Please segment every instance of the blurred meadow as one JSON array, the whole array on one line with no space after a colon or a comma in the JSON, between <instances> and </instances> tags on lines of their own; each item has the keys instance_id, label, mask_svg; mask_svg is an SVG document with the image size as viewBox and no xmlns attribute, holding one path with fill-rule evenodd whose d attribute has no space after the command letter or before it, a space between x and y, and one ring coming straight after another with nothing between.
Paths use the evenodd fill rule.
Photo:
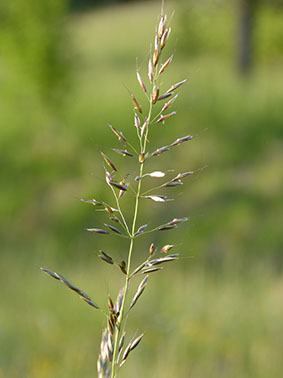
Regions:
<instances>
[{"instance_id":1,"label":"blurred meadow","mask_svg":"<svg viewBox=\"0 0 283 378\"><path fill-rule=\"evenodd\" d=\"M121 372L121 377L186 378L276 378L282 376L283 366L283 257L283 109L283 5L281 1L201 0L166 0L167 15L175 11L172 21L172 32L166 54L174 53L174 60L167 70L164 87L188 77L176 104L177 117L152 130L152 151L188 134L195 136L192 141L151 161L150 169L175 169L178 173L207 167L193 175L181 186L164 193L177 199L167 204L145 203L137 224L157 225L174 217L190 216L190 221L177 230L137 241L134 259L136 263L143 261L152 240L159 248L166 244L180 244L178 250L184 258L152 276L145 292L129 318L129 332L144 331L146 335ZM132 162L113 155L109 149L119 147L108 126L107 121L136 143L131 100L127 88L142 98L135 74L137 57L142 77L146 78L148 55L160 9L160 1L51 1L45 2L16 0L0 3L0 165L1 169L0 200L1 273L0 320L0 378L90 378L96 376L96 363L104 317L39 270L40 265L59 272L88 293L96 302L105 306L108 290L114 298L122 283L121 274L97 258L97 249L103 249L120 258L125 258L128 246L123 240L86 233L86 227L101 227L105 219L90 206L80 202L79 198L92 198L112 203L111 191L106 190L100 150L112 156L119 167L134 177L137 173ZM121 205L126 207L132 202L124 196ZM250 43L248 31L247 19L252 30ZM133 216L130 208L126 216Z\"/></svg>"}]
</instances>

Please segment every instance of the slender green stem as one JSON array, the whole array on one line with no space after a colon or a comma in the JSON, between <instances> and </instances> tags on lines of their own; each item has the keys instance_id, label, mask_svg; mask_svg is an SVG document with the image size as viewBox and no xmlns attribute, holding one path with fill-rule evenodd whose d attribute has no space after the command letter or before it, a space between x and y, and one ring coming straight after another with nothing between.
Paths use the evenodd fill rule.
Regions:
<instances>
[{"instance_id":1,"label":"slender green stem","mask_svg":"<svg viewBox=\"0 0 283 378\"><path fill-rule=\"evenodd\" d=\"M119 339L122 327L124 312L125 305L125 301L127 294L129 285L130 275L131 260L135 237L134 236L138 212L139 202L141 187L141 179L138 183L138 187L136 196L135 207L132 226L131 239L129 248L127 268L127 275L125 284L124 293L123 299L120 312L120 320L117 331L115 336L113 356L112 365L111 378L115 378L115 373L116 363L118 352ZM143 170L143 164L141 164L140 169L140 176L142 176Z\"/></svg>"},{"instance_id":2,"label":"slender green stem","mask_svg":"<svg viewBox=\"0 0 283 378\"><path fill-rule=\"evenodd\" d=\"M126 299L129 286L130 277L131 261L134 243L135 238L134 234L135 234L136 223L138 214L139 202L140 198L142 181L144 162L143 161L140 165L139 175L141 178L138 183L135 204L132 226L131 234L129 234L131 239L128 253L127 272L125 284L124 289L124 293L119 317L120 319L115 336L113 354L112 361L111 378L115 377L116 366L117 362L119 341L120 336L124 320L125 304ZM142 138L139 138L140 142L141 154L145 154L146 150L147 140L149 128L147 127L144 137L144 143L142 143ZM152 110L153 106L152 102L150 98L149 98L148 122L148 126L149 126L151 122ZM158 75L158 66L156 69L152 84L152 90L155 85Z\"/></svg>"},{"instance_id":3,"label":"slender green stem","mask_svg":"<svg viewBox=\"0 0 283 378\"><path fill-rule=\"evenodd\" d=\"M135 205L133 220L132 225L131 239L129 248L127 268L127 275L125 284L124 293L123 299L120 312L120 320L117 331L115 336L113 356L112 365L111 378L115 378L115 371L117 359L118 351L119 339L122 327L124 314L125 302L128 290L130 277L131 260L135 237L134 236L137 218L138 214L139 203L141 188L142 178L138 183ZM141 145L141 152L145 153L148 129L145 136L144 146ZM144 165L143 162L140 166L139 176L142 177L143 173L143 167ZM151 115L152 109L152 105L150 102L149 113L149 120Z\"/></svg>"}]
</instances>

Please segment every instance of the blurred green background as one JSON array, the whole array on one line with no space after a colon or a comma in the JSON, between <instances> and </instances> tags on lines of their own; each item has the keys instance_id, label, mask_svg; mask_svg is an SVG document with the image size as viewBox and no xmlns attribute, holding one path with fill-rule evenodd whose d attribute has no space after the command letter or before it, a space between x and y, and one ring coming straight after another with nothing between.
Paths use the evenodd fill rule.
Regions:
<instances>
[{"instance_id":1,"label":"blurred green background","mask_svg":"<svg viewBox=\"0 0 283 378\"><path fill-rule=\"evenodd\" d=\"M146 204L137 224L157 225L174 217L191 216L190 222L175 231L139 240L134 256L135 264L143 260L152 241L160 247L166 243L179 244L178 250L185 258L152 277L146 290L129 319L129 335L139 329L147 335L121 371L121 377L207 377L276 378L282 375L283 325L282 233L283 217L283 113L282 109L283 93L283 5L281 1L172 0L165 3L168 15L175 11L167 56L174 52L175 56L164 77L164 88L186 77L188 81L176 103L177 117L154 129L150 146L153 150L189 133L195 136L193 140L153 160L149 169L174 169L178 172L209 167L190 178L180 187L163 193L176 198L169 204ZM97 259L96 252L101 248L119 258L126 258L127 244L115 238L89 234L84 231L86 227L101 227L107 218L78 199L93 198L112 203L111 193L105 188L100 149L112 157L122 171L136 177L136 168L131 162L113 155L109 148L120 146L106 124L110 122L135 143L135 132L128 87L141 99L142 93L135 79L136 57L146 79L148 53L160 9L160 1L57 1L15 0L0 3L0 164L1 168L0 203L1 270L0 323L0 378L88 378L96 376L96 361L104 319L102 314L83 304L76 296L41 273L38 268L42 266L61 273L88 293L97 302L105 306L108 290L114 298L122 283L121 273ZM125 195L122 206L130 205Z\"/></svg>"}]
</instances>

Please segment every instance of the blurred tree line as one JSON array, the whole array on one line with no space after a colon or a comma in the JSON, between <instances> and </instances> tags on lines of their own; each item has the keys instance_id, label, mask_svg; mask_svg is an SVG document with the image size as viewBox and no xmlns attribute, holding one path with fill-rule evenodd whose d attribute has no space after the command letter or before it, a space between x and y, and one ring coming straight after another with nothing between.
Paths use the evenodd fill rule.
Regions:
<instances>
[{"instance_id":1,"label":"blurred tree line","mask_svg":"<svg viewBox=\"0 0 283 378\"><path fill-rule=\"evenodd\" d=\"M250 70L252 66L253 53L254 47L254 36L253 36L256 25L257 20L256 19L259 6L264 4L267 0L238 0L239 4L239 29L238 27L239 37L238 61L240 70L243 74L247 74ZM283 4L282 0L270 0L267 4L275 6L282 6Z\"/></svg>"},{"instance_id":2,"label":"blurred tree line","mask_svg":"<svg viewBox=\"0 0 283 378\"><path fill-rule=\"evenodd\" d=\"M0 28L1 62L3 69L14 70L20 73L21 77L33 82L45 100L57 100L61 96L56 96L58 90L68 83L69 78L69 71L72 62L71 49L66 49L66 20L70 12L80 11L92 7L108 5L112 3L119 3L132 2L141 0L52 0L40 2L36 0L15 0L11 2L0 2L0 16L1 24ZM213 48L216 51L226 52L233 54L238 66L243 73L251 70L258 45L261 41L257 40L256 31L257 21L262 7L282 8L283 0L234 0L235 8L235 18L236 30L233 37L230 33L230 42L226 37L227 30L223 30L223 34L206 35L208 29L212 33L208 23L213 23L215 11L221 13L221 8L228 6L224 0L181 0L177 4L183 11L178 19L181 30L181 47L183 51L192 54L198 54L205 50L206 52ZM282 47L282 26L280 30L271 30L273 41ZM221 31L221 26L214 29L216 33ZM214 21L221 22L219 18Z\"/></svg>"},{"instance_id":3,"label":"blurred tree line","mask_svg":"<svg viewBox=\"0 0 283 378\"><path fill-rule=\"evenodd\" d=\"M143 0L70 0L70 6L71 10L75 11L77 10L81 10L92 7L98 6L102 6L112 4L127 3L141 1Z\"/></svg>"},{"instance_id":4,"label":"blurred tree line","mask_svg":"<svg viewBox=\"0 0 283 378\"><path fill-rule=\"evenodd\" d=\"M14 0L0 3L0 46L1 56L0 63L4 72L6 70L18 73L22 81L26 80L29 83L33 83L37 91L42 97L44 101L58 101L60 97L59 93L61 89L65 90L70 79L69 70L72 64L71 45L69 50L65 48L69 41L67 41L66 28L67 18L70 13L85 10L92 7L103 6L115 3L121 3L130 2L131 0L50 0L46 1L28 0Z\"/></svg>"},{"instance_id":5,"label":"blurred tree line","mask_svg":"<svg viewBox=\"0 0 283 378\"><path fill-rule=\"evenodd\" d=\"M283 10L283 0L232 0L230 3L222 0L180 0L182 12L179 12L178 20L181 51L189 55L198 55L214 53L227 57L232 57L238 70L245 74L250 72L259 61L282 56L283 48L283 30L282 26ZM225 15L228 8L233 9L233 24L226 24ZM276 22L272 24L265 25L262 17L264 13L272 15Z\"/></svg>"},{"instance_id":6,"label":"blurred tree line","mask_svg":"<svg viewBox=\"0 0 283 378\"><path fill-rule=\"evenodd\" d=\"M63 47L66 42L66 36L65 32L66 22L66 15L69 7L68 0L63 0L59 1L53 0L39 2L35 0L14 0L0 3L0 15L1 25L0 29L1 61L2 70L21 76L21 82L29 83L32 82L38 92L44 97L45 102L56 96L57 89L67 80L68 72L68 59L66 51Z\"/></svg>"}]
</instances>

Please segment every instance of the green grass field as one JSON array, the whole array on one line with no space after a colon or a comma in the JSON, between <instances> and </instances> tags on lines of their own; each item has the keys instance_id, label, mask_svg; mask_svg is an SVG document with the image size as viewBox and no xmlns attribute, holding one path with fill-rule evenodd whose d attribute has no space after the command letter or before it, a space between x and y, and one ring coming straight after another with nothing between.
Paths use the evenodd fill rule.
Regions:
<instances>
[{"instance_id":1,"label":"green grass field","mask_svg":"<svg viewBox=\"0 0 283 378\"><path fill-rule=\"evenodd\" d=\"M214 276L192 267L193 263L189 261L182 268L169 266L159 276L153 276L139 304L132 313L132 318L129 322L129 333L142 329L146 334L143 343L137 351L131 355L121 374L126 377L250 377L279 377L282 369L282 284L282 278L274 278L272 274L264 269L253 270L250 274L238 275ZM12 273L0 284L5 288L0 301L6 306L5 310L1 307L1 363L0 376L15 378L72 377L76 378L96 376L95 370L101 330L105 320L102 314L92 309L61 285L45 276L39 274L36 267L30 268L29 264L16 264L8 260L0 262ZM74 267L66 266L60 267L60 271L89 293L99 303L106 305L105 300L108 289L114 295L121 280L120 274L113 275L111 267L99 264L94 257L92 262ZM105 277L112 275L116 283L108 284Z\"/></svg>"},{"instance_id":2,"label":"green grass field","mask_svg":"<svg viewBox=\"0 0 283 378\"><path fill-rule=\"evenodd\" d=\"M231 38L235 29L234 8L225 7L219 14L217 8L206 13L205 19L200 19L206 34L194 33L195 43L205 43L199 53L184 49L186 28L181 24L181 4L170 2L168 9L176 8L168 54L174 51L175 57L164 82L164 89L185 77L189 79L176 104L177 115L174 121L153 130L153 150L187 134L195 135L192 142L175 150L173 155L165 154L152 163L152 169L175 169L180 172L209 166L167 195L176 197L176 203L165 208L157 204L145 204L140 223L158 224L170 214L192 217L189 223L171 234L156 235L154 241L157 245L182 243L179 248L184 258L151 277L148 287L129 320L129 332L144 331L145 336L140 346L131 356L121 371L121 377L240 378L278 378L283 370L282 354L283 344L282 258L283 190L282 151L283 99L282 50L268 40L271 25L276 32L279 21L277 12L270 10L260 12L258 37L264 44L257 48L257 63L250 78L246 81L236 73L233 51L224 36ZM115 297L121 284L121 276L95 257L97 250L103 248L121 258L126 254L127 243L117 243L113 236L106 239L87 234L83 229L102 225L102 220L92 208L78 201L80 197L111 201L111 193L105 192L104 173L99 152L102 148L107 153L117 145L107 125L108 121L134 141L135 135L128 88L142 98L135 76L136 56L142 73L146 77L148 47L152 39L159 9L159 2L142 3L105 8L70 17L68 23L71 82L57 103L48 105L39 97L36 86L24 76L17 76L4 62L0 68L1 92L0 162L2 175L0 206L1 243L0 352L0 378L88 378L96 376L96 361L104 319L103 315L87 306L61 285L41 273L39 267L44 266L64 275L88 293L99 303L105 306L108 290ZM143 260L151 239L145 238L144 242L138 243L134 258L136 262ZM117 163L123 171L125 160L116 158ZM128 169L132 176L137 174L131 164ZM272 48L268 60L269 42Z\"/></svg>"}]
</instances>

